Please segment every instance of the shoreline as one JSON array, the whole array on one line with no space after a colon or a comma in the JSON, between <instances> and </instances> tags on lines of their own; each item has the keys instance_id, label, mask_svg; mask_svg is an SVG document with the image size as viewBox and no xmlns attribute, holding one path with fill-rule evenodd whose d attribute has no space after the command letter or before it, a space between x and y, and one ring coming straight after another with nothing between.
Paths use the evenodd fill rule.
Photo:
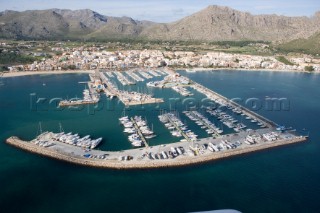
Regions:
<instances>
[{"instance_id":1,"label":"shoreline","mask_svg":"<svg viewBox=\"0 0 320 213\"><path fill-rule=\"evenodd\" d=\"M94 71L90 70L77 70L75 71L29 71L11 72L7 72L3 73L3 74L2 78L17 77L21 76L38 75L42 75L59 74L79 74L83 73L85 74L92 73L93 75Z\"/></svg>"},{"instance_id":2,"label":"shoreline","mask_svg":"<svg viewBox=\"0 0 320 213\"><path fill-rule=\"evenodd\" d=\"M320 74L320 72L313 71L313 72L308 71L292 70L288 70L270 69L262 69L264 68L257 69L251 68L253 69L235 68L206 68L196 67L194 68L184 68L178 69L180 68L173 69L176 71L184 71L192 73L194 72L215 71L248 71L253 72L257 71L272 72L277 72L294 73L303 73L316 74Z\"/></svg>"},{"instance_id":3,"label":"shoreline","mask_svg":"<svg viewBox=\"0 0 320 213\"><path fill-rule=\"evenodd\" d=\"M207 155L191 157L189 156L183 157L183 159L176 159L164 161L153 161L149 162L141 161L128 161L106 160L98 160L83 158L78 157L65 154L53 150L49 150L46 148L38 146L30 142L24 141L14 136L7 139L6 143L19 149L47 157L66 162L74 164L79 165L98 168L113 169L121 170L128 169L155 169L175 167L181 167L193 165L206 163L231 157L238 156L250 153L269 149L283 146L297 143L306 142L308 138L300 136L290 140L281 140L274 142L261 144L263 145L248 147L250 148L228 150L222 153L214 153Z\"/></svg>"},{"instance_id":4,"label":"shoreline","mask_svg":"<svg viewBox=\"0 0 320 213\"><path fill-rule=\"evenodd\" d=\"M191 73L199 72L214 71L244 71L255 72L259 71L268 72L275 72L294 73L301 73L316 74L320 74L320 72L316 72L293 70L288 70L268 69L253 69L233 68L205 68L195 67L193 68L170 68L171 70L176 71L183 71ZM10 72L4 72L2 78L17 77L23 76L38 75L63 74L83 74L81 73L88 74L94 74L96 70L78 70L70 71L72 70L68 70L66 71L30 71Z\"/></svg>"}]
</instances>

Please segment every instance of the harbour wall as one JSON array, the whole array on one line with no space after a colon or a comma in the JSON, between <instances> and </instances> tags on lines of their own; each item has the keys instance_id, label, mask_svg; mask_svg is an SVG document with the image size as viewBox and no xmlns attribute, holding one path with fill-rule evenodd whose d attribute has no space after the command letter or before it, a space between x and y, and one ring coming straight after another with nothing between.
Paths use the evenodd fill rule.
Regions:
<instances>
[{"instance_id":1,"label":"harbour wall","mask_svg":"<svg viewBox=\"0 0 320 213\"><path fill-rule=\"evenodd\" d=\"M99 168L120 169L153 169L158 168L179 167L210 162L211 161L222 159L244 154L277 147L307 141L306 137L301 136L288 140L280 140L273 142L265 142L262 144L256 145L252 145L252 147L235 149L229 150L223 152L211 153L209 155L197 156L183 156L180 158L171 159L167 160L153 160L129 161L125 161L98 159L89 159L73 156L68 153L62 153L48 148L40 147L33 143L24 141L16 137L11 137L6 140L6 143L21 149L27 151L52 158L63 161L84 166L95 167Z\"/></svg>"}]
</instances>

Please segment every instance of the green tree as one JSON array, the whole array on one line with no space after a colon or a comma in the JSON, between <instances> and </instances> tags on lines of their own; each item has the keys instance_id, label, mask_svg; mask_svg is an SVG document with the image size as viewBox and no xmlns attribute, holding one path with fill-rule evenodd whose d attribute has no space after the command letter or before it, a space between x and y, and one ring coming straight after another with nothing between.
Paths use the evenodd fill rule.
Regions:
<instances>
[{"instance_id":1,"label":"green tree","mask_svg":"<svg viewBox=\"0 0 320 213\"><path fill-rule=\"evenodd\" d=\"M312 66L305 66L305 71L310 71L308 72L314 71L314 67Z\"/></svg>"}]
</instances>

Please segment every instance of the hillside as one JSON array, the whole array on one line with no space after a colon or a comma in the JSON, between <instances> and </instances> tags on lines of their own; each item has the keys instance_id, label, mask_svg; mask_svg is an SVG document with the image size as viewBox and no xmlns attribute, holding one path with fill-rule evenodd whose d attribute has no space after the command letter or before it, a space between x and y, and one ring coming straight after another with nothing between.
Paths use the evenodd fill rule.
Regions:
<instances>
[{"instance_id":1,"label":"hillside","mask_svg":"<svg viewBox=\"0 0 320 213\"><path fill-rule=\"evenodd\" d=\"M320 13L316 13L314 17L289 17L274 15L253 15L249 13L238 11L228 7L214 6L209 6L203 10L172 23L155 23L147 21L138 21L128 17L117 17L105 16L90 10L62 10L58 9L42 10L33 10L21 12L11 11L5 11L0 13L0 37L5 38L32 39L83 39L102 40L126 38L153 40L186 40L209 41L241 41L245 40L256 41L260 40L267 41L288 41L298 39L305 39L313 35L315 32L320 31Z\"/></svg>"},{"instance_id":2,"label":"hillside","mask_svg":"<svg viewBox=\"0 0 320 213\"><path fill-rule=\"evenodd\" d=\"M93 38L97 37L99 38L106 37L112 37L117 38L127 36L137 36L142 30L144 26L148 26L153 23L147 22L139 22L127 17L110 17L102 15L90 10L74 10L76 11L66 10L53 9L49 10L41 10L20 12L12 11L5 11L0 14L0 36L6 38L46 39L72 38L77 39Z\"/></svg>"},{"instance_id":3,"label":"hillside","mask_svg":"<svg viewBox=\"0 0 320 213\"><path fill-rule=\"evenodd\" d=\"M298 39L279 45L278 47L280 51L289 52L300 52L310 54L315 54L313 55L319 54L320 56L320 31L318 32L306 39Z\"/></svg>"},{"instance_id":4,"label":"hillside","mask_svg":"<svg viewBox=\"0 0 320 213\"><path fill-rule=\"evenodd\" d=\"M291 40L299 38L305 38L311 35L316 31L320 29L320 23L315 18L299 17L289 17L274 15L252 15L249 13L238 11L228 7L210 6L205 9L192 15L173 23L165 24L160 24L154 25L143 32L146 37L154 39L165 39L170 40L174 39L191 40L208 40L212 41L227 40L255 40L274 41Z\"/></svg>"}]
</instances>

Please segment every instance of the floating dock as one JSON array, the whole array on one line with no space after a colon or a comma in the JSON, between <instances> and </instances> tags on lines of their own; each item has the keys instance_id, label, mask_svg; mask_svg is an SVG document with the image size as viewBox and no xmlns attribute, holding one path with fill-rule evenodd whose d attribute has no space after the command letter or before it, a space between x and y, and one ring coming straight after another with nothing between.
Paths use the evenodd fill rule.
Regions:
<instances>
[{"instance_id":1,"label":"floating dock","mask_svg":"<svg viewBox=\"0 0 320 213\"><path fill-rule=\"evenodd\" d=\"M166 117L173 126L174 124L174 128L175 127L177 131L179 131L182 136L189 142L193 142L192 141L186 133L174 122L172 120L170 117L171 116L165 115Z\"/></svg>"},{"instance_id":2,"label":"floating dock","mask_svg":"<svg viewBox=\"0 0 320 213\"><path fill-rule=\"evenodd\" d=\"M147 149L149 146L145 138L136 122L134 118L131 118L132 124L133 122L134 127L136 130L141 139L144 144L144 145Z\"/></svg>"},{"instance_id":3,"label":"floating dock","mask_svg":"<svg viewBox=\"0 0 320 213\"><path fill-rule=\"evenodd\" d=\"M203 118L201 118L195 113L191 111L187 111L193 115L191 116L193 116L199 120L205 127L206 125L206 128L211 130L215 133L213 135L214 137L218 137L222 136L216 131L217 130L213 128L209 125L207 125L209 124L201 119Z\"/></svg>"}]
</instances>

